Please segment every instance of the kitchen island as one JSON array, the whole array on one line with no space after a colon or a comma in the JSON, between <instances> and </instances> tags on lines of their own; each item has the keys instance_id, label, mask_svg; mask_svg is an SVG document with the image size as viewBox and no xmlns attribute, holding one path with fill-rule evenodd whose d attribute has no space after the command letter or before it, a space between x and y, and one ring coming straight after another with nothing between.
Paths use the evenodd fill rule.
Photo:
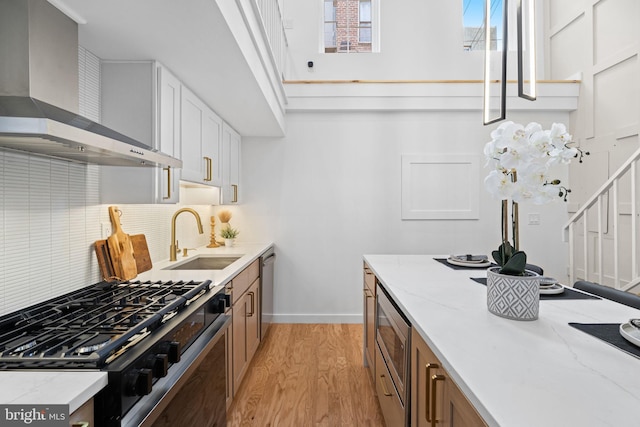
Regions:
<instances>
[{"instance_id":1,"label":"kitchen island","mask_svg":"<svg viewBox=\"0 0 640 427\"><path fill-rule=\"evenodd\" d=\"M422 338L440 360L444 368L485 421L492 426L636 426L640 419L640 360L570 326L568 322L591 323L622 323L640 316L640 311L614 302L602 299L558 300L541 300L539 320L527 322L508 320L491 314L486 308L486 287L469 278L486 277L485 269L454 270L434 260L438 256L422 255L364 255L365 261Z\"/></svg>"}]
</instances>

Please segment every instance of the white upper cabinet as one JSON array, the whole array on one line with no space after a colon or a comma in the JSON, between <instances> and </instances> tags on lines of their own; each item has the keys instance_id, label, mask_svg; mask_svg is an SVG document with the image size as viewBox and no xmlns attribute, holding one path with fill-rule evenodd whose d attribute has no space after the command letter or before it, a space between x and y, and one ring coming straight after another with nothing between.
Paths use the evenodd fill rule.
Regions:
<instances>
[{"instance_id":1,"label":"white upper cabinet","mask_svg":"<svg viewBox=\"0 0 640 427\"><path fill-rule=\"evenodd\" d=\"M239 134L226 123L224 123L222 131L222 174L221 204L235 204L240 202L240 152L241 138Z\"/></svg>"},{"instance_id":2,"label":"white upper cabinet","mask_svg":"<svg viewBox=\"0 0 640 427\"><path fill-rule=\"evenodd\" d=\"M180 100L181 82L164 67L156 61L103 61L101 68L101 106L102 124L169 155L179 158L181 142L180 137ZM177 203L179 199L179 170L171 168L140 168L109 166L101 166L100 193L102 203L133 203L138 204Z\"/></svg>"},{"instance_id":3,"label":"white upper cabinet","mask_svg":"<svg viewBox=\"0 0 640 427\"><path fill-rule=\"evenodd\" d=\"M183 86L181 94L182 98L181 106L182 110L181 131L183 170L181 174L181 180L217 187L222 186L221 153L222 119L218 116L192 92Z\"/></svg>"}]
</instances>

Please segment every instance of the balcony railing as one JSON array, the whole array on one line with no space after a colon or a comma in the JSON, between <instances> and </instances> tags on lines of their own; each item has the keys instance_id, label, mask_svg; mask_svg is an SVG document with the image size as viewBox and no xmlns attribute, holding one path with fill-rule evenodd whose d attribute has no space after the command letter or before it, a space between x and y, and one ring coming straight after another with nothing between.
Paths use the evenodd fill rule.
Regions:
<instances>
[{"instance_id":1,"label":"balcony railing","mask_svg":"<svg viewBox=\"0 0 640 427\"><path fill-rule=\"evenodd\" d=\"M278 0L253 0L252 2L256 10L256 14L260 17L263 25L263 36L268 42L271 48L273 65L276 69L281 78L283 78L287 55L288 43L285 31L283 19Z\"/></svg>"}]
</instances>

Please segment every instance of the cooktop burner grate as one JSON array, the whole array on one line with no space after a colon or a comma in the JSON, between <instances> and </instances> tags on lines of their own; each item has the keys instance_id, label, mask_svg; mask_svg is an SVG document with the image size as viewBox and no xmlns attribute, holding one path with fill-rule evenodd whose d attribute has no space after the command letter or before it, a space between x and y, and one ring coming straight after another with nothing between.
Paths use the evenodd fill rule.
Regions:
<instances>
[{"instance_id":1,"label":"cooktop burner grate","mask_svg":"<svg viewBox=\"0 0 640 427\"><path fill-rule=\"evenodd\" d=\"M27 360L43 364L68 360L82 365L101 367L108 357L126 347L128 343L141 340L151 332L159 327L193 301L209 290L210 281L200 282L150 282L130 281L126 282L102 282L62 296L0 318L0 368L6 363L19 364Z\"/></svg>"}]
</instances>

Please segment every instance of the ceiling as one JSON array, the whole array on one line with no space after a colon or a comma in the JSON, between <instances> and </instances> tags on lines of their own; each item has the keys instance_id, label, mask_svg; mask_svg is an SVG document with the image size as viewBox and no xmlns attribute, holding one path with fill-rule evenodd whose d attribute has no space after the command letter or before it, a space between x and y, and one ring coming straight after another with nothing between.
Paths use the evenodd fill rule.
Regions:
<instances>
[{"instance_id":1,"label":"ceiling","mask_svg":"<svg viewBox=\"0 0 640 427\"><path fill-rule=\"evenodd\" d=\"M218 114L243 136L282 136L282 129L262 91L252 70L216 2L212 0L191 0L187 1L159 0L49 0L55 5L71 16L78 15L75 19L79 22L79 44L103 59L158 60L164 65Z\"/></svg>"}]
</instances>

